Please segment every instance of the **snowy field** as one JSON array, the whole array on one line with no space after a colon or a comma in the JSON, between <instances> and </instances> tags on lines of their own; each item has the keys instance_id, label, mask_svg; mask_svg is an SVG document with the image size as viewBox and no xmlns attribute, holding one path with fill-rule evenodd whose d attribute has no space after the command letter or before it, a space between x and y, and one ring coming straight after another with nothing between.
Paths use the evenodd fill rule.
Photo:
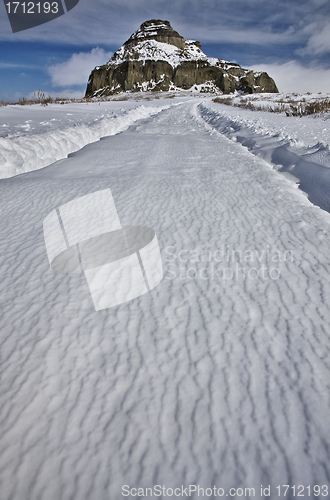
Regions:
<instances>
[{"instance_id":1,"label":"snowy field","mask_svg":"<svg viewBox=\"0 0 330 500\"><path fill-rule=\"evenodd\" d=\"M255 488L254 498L284 498L276 486L290 485L285 498L295 499L299 490L304 496L329 498L330 476L330 305L330 261L329 126L325 117L290 117L217 104L211 98L186 96L171 99L114 101L99 103L0 108L1 244L0 289L1 317L0 500L116 500L136 497L137 489L150 498L166 498L191 484L191 498L203 498L193 486L204 488L204 497L250 498L245 488ZM143 225L154 229L159 241L165 278L149 293L119 306L95 312L83 275L56 275L49 267L43 233L43 221L50 212L72 199L110 187L122 225ZM166 487L161 496L145 488ZM270 496L261 495L261 487L270 487Z\"/></svg>"},{"instance_id":2,"label":"snowy field","mask_svg":"<svg viewBox=\"0 0 330 500\"><path fill-rule=\"evenodd\" d=\"M330 102L330 93L310 93L310 92L302 94L298 93L278 93L265 93L245 94L237 93L229 95L219 95L220 100L231 101L231 105L240 105L243 107L250 103L254 109L267 110L281 110L280 105L282 105L282 112L290 109L290 104L295 105L300 105L302 106L310 104L314 104L326 101ZM328 119L329 117L329 105L328 107Z\"/></svg>"},{"instance_id":3,"label":"snowy field","mask_svg":"<svg viewBox=\"0 0 330 500\"><path fill-rule=\"evenodd\" d=\"M116 134L126 129L138 119L146 118L168 107L170 103L163 101L163 106L156 106L151 102L146 101L142 103L119 101L119 102L106 103L70 104L65 105L53 104L50 108L39 105L25 106L12 105L0 109L1 122L0 127L0 178L6 178L25 172L45 167L90 143L98 140L102 137Z\"/></svg>"}]
</instances>

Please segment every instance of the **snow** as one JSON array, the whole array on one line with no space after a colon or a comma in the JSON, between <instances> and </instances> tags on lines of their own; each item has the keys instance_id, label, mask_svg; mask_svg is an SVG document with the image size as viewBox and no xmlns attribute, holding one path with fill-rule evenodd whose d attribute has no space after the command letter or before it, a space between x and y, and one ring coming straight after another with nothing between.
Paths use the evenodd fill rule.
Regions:
<instances>
[{"instance_id":1,"label":"snow","mask_svg":"<svg viewBox=\"0 0 330 500\"><path fill-rule=\"evenodd\" d=\"M148 26L144 26L143 29L139 28L132 36L132 38L143 38L147 36L157 35L158 30L162 29L165 30L169 30L169 26L163 23L153 23L152 25Z\"/></svg>"},{"instance_id":2,"label":"snow","mask_svg":"<svg viewBox=\"0 0 330 500\"><path fill-rule=\"evenodd\" d=\"M174 68L176 67L185 61L204 61L213 66L217 65L221 63L227 64L228 69L232 65L222 59L207 57L204 52L195 45L193 41L186 41L186 45L184 50L180 49L172 44L164 43L154 40L144 40L131 47L127 47L124 45L117 50L108 64L119 63L126 59L145 62L147 60L162 60L167 62Z\"/></svg>"},{"instance_id":3,"label":"snow","mask_svg":"<svg viewBox=\"0 0 330 500\"><path fill-rule=\"evenodd\" d=\"M25 172L41 168L65 157L70 153L77 151L87 144L97 141L102 137L112 135L126 129L136 121L150 116L167 108L169 104L156 107L148 103L140 104L135 103L128 108L121 103L117 105L104 103L94 104L51 105L51 111L43 109L41 105L32 105L32 110L28 107L10 106L1 109L0 113L6 121L6 127L0 131L0 178L10 177ZM48 117L40 122L43 116ZM33 116L28 120L24 119Z\"/></svg>"},{"instance_id":4,"label":"snow","mask_svg":"<svg viewBox=\"0 0 330 500\"><path fill-rule=\"evenodd\" d=\"M207 108L212 113L222 117L234 123L236 127L243 127L260 136L276 136L288 142L293 146L312 147L319 143L327 146L330 142L330 129L328 125L327 116L318 116L288 117L282 114L253 110L232 106L222 105L209 100L207 103ZM274 102L279 98L277 94L254 94L253 99L266 103ZM229 98L232 96L228 95L223 98Z\"/></svg>"},{"instance_id":5,"label":"snow","mask_svg":"<svg viewBox=\"0 0 330 500\"><path fill-rule=\"evenodd\" d=\"M330 129L326 126L328 117L316 116L288 117L275 113L253 111L211 102L201 105L201 117L214 129L225 135L232 140L239 142L248 148L251 152L269 162L295 183L299 182L300 188L307 193L310 201L316 205L330 212Z\"/></svg>"},{"instance_id":6,"label":"snow","mask_svg":"<svg viewBox=\"0 0 330 500\"><path fill-rule=\"evenodd\" d=\"M241 94L238 92L230 96L232 99L232 105L240 106L245 105L250 103L256 109L267 110L272 109L275 111L279 109L279 105L282 105L283 111L281 112L290 111L290 104L303 105L306 103L312 103L322 101L330 101L330 94L314 93L307 93L303 94L295 93L269 93ZM227 95L223 98L229 97Z\"/></svg>"},{"instance_id":7,"label":"snow","mask_svg":"<svg viewBox=\"0 0 330 500\"><path fill-rule=\"evenodd\" d=\"M330 469L330 405L329 272L330 214L309 202L292 179L275 170L268 155L277 141L288 143L289 152L300 157L305 148L329 145L327 122L321 118L296 118L216 104L211 99L180 95L172 100L124 101L41 107L0 107L2 122L2 177L8 174L8 164L18 165L8 152L21 156L20 172L33 166L30 156L37 159L45 147L52 163L61 133L73 143L73 128L86 139L68 158L62 145L62 159L46 167L1 180L0 300L1 306L1 439L0 470L1 500L50 499L108 500L122 498L122 488L184 487L223 488L227 495L230 488L255 488L255 498L261 500L260 486L271 486L271 498L278 498L276 485L329 485ZM80 197L110 188L122 226L139 225L152 228L157 234L165 275L161 283L150 292L125 304L95 312L83 275L60 275L50 270L43 234L43 221L55 209ZM251 142L262 139L260 157ZM98 142L100 134L109 135Z\"/></svg>"}]
</instances>

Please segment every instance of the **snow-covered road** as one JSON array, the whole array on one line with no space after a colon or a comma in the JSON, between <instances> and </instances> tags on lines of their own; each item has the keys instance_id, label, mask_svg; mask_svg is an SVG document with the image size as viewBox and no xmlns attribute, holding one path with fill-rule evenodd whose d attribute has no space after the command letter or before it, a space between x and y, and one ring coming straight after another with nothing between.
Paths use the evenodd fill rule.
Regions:
<instances>
[{"instance_id":1,"label":"snow-covered road","mask_svg":"<svg viewBox=\"0 0 330 500\"><path fill-rule=\"evenodd\" d=\"M134 124L127 130L94 143L44 169L0 181L1 236L0 297L1 311L1 369L0 442L1 500L120 500L123 486L148 488L158 485L173 488L198 484L202 488L223 488L225 497L231 488L255 488L255 498L261 498L260 485L271 487L271 499L278 498L277 485L302 485L308 487L330 485L330 305L330 215L311 204L295 184L236 142L231 141L204 120L200 100L188 100ZM42 229L43 219L55 208L77 197L110 187L122 225L144 225L156 230L166 276L153 291L130 302L96 313L82 276L56 275L49 269ZM285 498L295 498L292 488ZM249 498L238 493L231 498ZM209 499L219 496L215 489Z\"/></svg>"}]
</instances>

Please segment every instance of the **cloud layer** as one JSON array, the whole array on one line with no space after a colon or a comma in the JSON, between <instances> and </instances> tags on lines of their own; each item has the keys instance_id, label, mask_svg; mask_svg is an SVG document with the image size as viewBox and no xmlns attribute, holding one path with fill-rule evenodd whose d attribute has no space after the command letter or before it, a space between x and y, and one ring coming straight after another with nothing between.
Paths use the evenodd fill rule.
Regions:
<instances>
[{"instance_id":1,"label":"cloud layer","mask_svg":"<svg viewBox=\"0 0 330 500\"><path fill-rule=\"evenodd\" d=\"M312 33L305 48L300 51L301 54L314 54L318 55L319 54L330 53L330 21L325 23L323 27L317 25L315 29L316 30L312 30L311 29Z\"/></svg>"},{"instance_id":2,"label":"cloud layer","mask_svg":"<svg viewBox=\"0 0 330 500\"><path fill-rule=\"evenodd\" d=\"M85 85L92 69L96 66L104 64L109 60L112 55L112 52L106 52L102 49L97 47L87 53L83 52L75 53L66 61L52 65L48 68L48 72L51 77L51 82L54 87L69 87L75 85Z\"/></svg>"},{"instance_id":3,"label":"cloud layer","mask_svg":"<svg viewBox=\"0 0 330 500\"><path fill-rule=\"evenodd\" d=\"M258 71L266 71L275 81L280 92L296 92L300 93L311 92L315 92L330 93L330 69L325 69L316 66L312 67L306 67L293 60L283 64L269 64L255 65L254 69Z\"/></svg>"},{"instance_id":4,"label":"cloud layer","mask_svg":"<svg viewBox=\"0 0 330 500\"><path fill-rule=\"evenodd\" d=\"M159 0L155 3L148 0L96 0L91 2L81 0L78 5L67 14L47 24L13 35L10 29L8 19L4 15L0 20L0 40L45 40L59 43L111 45L120 46L143 21L151 18L168 19L181 34L188 38L199 38L203 42L225 42L237 44L247 43L266 47L271 44L301 44L301 48L306 48L310 51L328 50L330 43L329 35L330 7L328 0L309 0L305 2L298 0L279 0L275 2L260 0L220 0Z\"/></svg>"},{"instance_id":5,"label":"cloud layer","mask_svg":"<svg viewBox=\"0 0 330 500\"><path fill-rule=\"evenodd\" d=\"M3 42L0 66L5 69L2 86L5 90L15 81L12 89L26 92L27 81L34 87L28 87L29 91L35 88L48 86L54 89L67 89L86 86L89 74L94 67L105 63L110 57L111 53L124 43L143 21L154 18L169 20L174 28L185 38L199 40L202 44L208 44L207 54L236 61L244 67L250 66L269 71L282 90L287 91L330 91L326 81L329 76L330 60L330 0L278 0L274 2L262 0L168 0L151 1L143 0L80 0L79 4L68 13L49 23L13 35L3 6L3 14L0 18L0 43ZM14 71L30 65L29 79L20 84ZM55 64L59 56L68 60ZM39 66L39 72L32 69L32 65ZM42 70L48 74L41 75Z\"/></svg>"}]
</instances>

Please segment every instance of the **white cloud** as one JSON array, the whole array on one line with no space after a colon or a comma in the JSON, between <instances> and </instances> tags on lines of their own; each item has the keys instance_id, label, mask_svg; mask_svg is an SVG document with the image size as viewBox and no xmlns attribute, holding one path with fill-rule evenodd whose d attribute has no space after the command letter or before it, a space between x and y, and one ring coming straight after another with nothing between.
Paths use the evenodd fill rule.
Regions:
<instances>
[{"instance_id":1,"label":"white cloud","mask_svg":"<svg viewBox=\"0 0 330 500\"><path fill-rule=\"evenodd\" d=\"M328 1L329 0L313 0L313 1L317 6L321 6L325 5Z\"/></svg>"},{"instance_id":2,"label":"white cloud","mask_svg":"<svg viewBox=\"0 0 330 500\"><path fill-rule=\"evenodd\" d=\"M39 69L40 71L40 66L30 64L16 63L11 63L0 61L0 69L13 69L17 68L22 69L20 68L29 69Z\"/></svg>"},{"instance_id":3,"label":"white cloud","mask_svg":"<svg viewBox=\"0 0 330 500\"><path fill-rule=\"evenodd\" d=\"M222 43L258 45L264 47L264 46L277 44L284 45L292 42L293 38L297 39L301 36L298 32L294 32L294 28L290 27L286 31L279 33L272 33L269 28L255 29L246 29L242 27L238 29L234 28L221 28L221 30L215 26L211 27L197 26L192 27L183 25L179 26L178 33L187 38L201 40L205 43ZM192 36L189 36L189 32Z\"/></svg>"},{"instance_id":4,"label":"white cloud","mask_svg":"<svg viewBox=\"0 0 330 500\"><path fill-rule=\"evenodd\" d=\"M87 53L83 52L73 54L67 61L55 64L48 68L48 72L51 77L53 86L58 86L62 87L87 84L88 77L95 66L104 64L109 60L112 55L112 52L106 52L102 49L97 47Z\"/></svg>"},{"instance_id":5,"label":"white cloud","mask_svg":"<svg viewBox=\"0 0 330 500\"><path fill-rule=\"evenodd\" d=\"M329 22L322 27L324 28L320 28L313 33L308 42L306 48L299 52L303 53L314 54L319 54L327 52L330 52L330 22Z\"/></svg>"},{"instance_id":6,"label":"white cloud","mask_svg":"<svg viewBox=\"0 0 330 500\"><path fill-rule=\"evenodd\" d=\"M275 81L280 92L296 92L300 93L311 92L315 93L320 92L325 93L330 92L330 88L329 84L330 78L330 69L324 69L320 67L305 67L295 61L290 61L283 64L268 64L254 65L254 70L259 71L266 71Z\"/></svg>"},{"instance_id":7,"label":"white cloud","mask_svg":"<svg viewBox=\"0 0 330 500\"><path fill-rule=\"evenodd\" d=\"M118 48L139 26L144 21L151 18L168 19L176 31L190 39L198 39L202 42L250 43L262 46L277 43L282 45L300 40L299 30L301 21L307 19L311 23L314 18L313 11L317 9L313 1L321 5L329 0L313 0L312 5L296 0L278 0L276 9L268 6L264 0L210 0L160 0L153 2L145 0L94 0L92 2L81 1L75 9L49 23L15 34L15 40L20 41L26 40L31 41L41 40L74 44L104 44ZM8 19L0 19L0 40L13 40ZM286 27L283 33L278 32L278 25L281 25L281 18ZM288 20L292 21L292 27L288 28Z\"/></svg>"}]
</instances>

